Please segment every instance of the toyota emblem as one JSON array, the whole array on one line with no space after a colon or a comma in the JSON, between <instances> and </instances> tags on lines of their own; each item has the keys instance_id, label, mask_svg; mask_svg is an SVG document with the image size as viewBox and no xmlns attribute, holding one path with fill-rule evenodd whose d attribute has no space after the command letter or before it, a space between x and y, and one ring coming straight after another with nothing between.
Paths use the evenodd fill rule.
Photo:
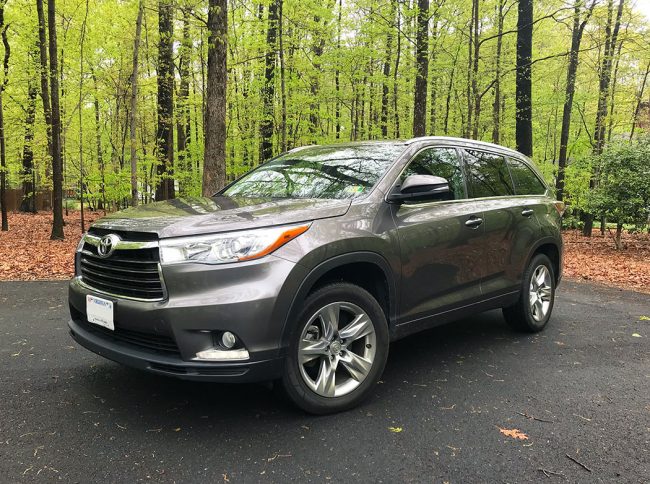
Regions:
<instances>
[{"instance_id":1,"label":"toyota emblem","mask_svg":"<svg viewBox=\"0 0 650 484\"><path fill-rule=\"evenodd\" d=\"M120 240L119 236L114 234L110 234L101 238L99 244L97 248L97 252L100 257L104 258L108 257L112 254Z\"/></svg>"}]
</instances>

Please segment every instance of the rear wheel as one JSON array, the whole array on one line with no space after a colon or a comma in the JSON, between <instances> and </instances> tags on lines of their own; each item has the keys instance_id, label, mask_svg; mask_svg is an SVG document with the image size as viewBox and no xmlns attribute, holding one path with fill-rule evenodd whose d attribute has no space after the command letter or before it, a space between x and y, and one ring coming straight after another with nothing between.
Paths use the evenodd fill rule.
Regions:
<instances>
[{"instance_id":1,"label":"rear wheel","mask_svg":"<svg viewBox=\"0 0 650 484\"><path fill-rule=\"evenodd\" d=\"M308 299L292 335L282 383L289 398L300 407L311 413L320 414L337 412L357 406L372 390L383 371L388 353L388 332L386 318L378 302L366 290L351 284L339 283L326 286L313 293Z\"/></svg>"},{"instance_id":2,"label":"rear wheel","mask_svg":"<svg viewBox=\"0 0 650 484\"><path fill-rule=\"evenodd\" d=\"M521 292L519 299L515 305L503 309L503 314L507 323L515 329L528 332L538 332L544 329L550 318L554 303L556 281L553 266L549 258L543 254L537 254L531 261L524 274Z\"/></svg>"}]
</instances>

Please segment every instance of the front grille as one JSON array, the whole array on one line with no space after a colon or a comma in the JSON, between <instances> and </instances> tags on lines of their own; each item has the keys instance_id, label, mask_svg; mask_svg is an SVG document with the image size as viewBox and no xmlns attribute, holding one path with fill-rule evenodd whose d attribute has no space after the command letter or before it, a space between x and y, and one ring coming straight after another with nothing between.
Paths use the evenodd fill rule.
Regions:
<instances>
[{"instance_id":1,"label":"front grille","mask_svg":"<svg viewBox=\"0 0 650 484\"><path fill-rule=\"evenodd\" d=\"M117 326L112 330L90 323L85 320L81 320L82 326L88 331L108 340L126 344L169 355L180 355L179 349L174 339L168 336L157 334L153 334L124 329Z\"/></svg>"},{"instance_id":2,"label":"front grille","mask_svg":"<svg viewBox=\"0 0 650 484\"><path fill-rule=\"evenodd\" d=\"M97 247L86 242L80 255L80 269L82 281L90 287L102 292L113 295L145 300L160 300L164 298L164 290L159 271L159 247L135 249L115 250L108 258L102 258L97 255Z\"/></svg>"}]
</instances>

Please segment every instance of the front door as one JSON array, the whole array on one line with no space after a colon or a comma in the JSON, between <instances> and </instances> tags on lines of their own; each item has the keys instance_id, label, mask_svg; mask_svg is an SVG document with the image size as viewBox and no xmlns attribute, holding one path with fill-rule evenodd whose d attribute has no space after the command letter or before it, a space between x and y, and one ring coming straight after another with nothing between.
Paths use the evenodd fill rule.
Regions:
<instances>
[{"instance_id":1,"label":"front door","mask_svg":"<svg viewBox=\"0 0 650 484\"><path fill-rule=\"evenodd\" d=\"M484 229L481 210L476 212L474 202L468 198L462 161L456 148L445 147L426 147L416 154L402 173L397 183L403 182L407 176L416 174L440 176L448 180L451 191L447 200L405 203L394 206L393 214L399 237L402 271L399 324L416 321L480 299L480 281L484 274L483 264L484 250L483 243Z\"/></svg>"}]
</instances>

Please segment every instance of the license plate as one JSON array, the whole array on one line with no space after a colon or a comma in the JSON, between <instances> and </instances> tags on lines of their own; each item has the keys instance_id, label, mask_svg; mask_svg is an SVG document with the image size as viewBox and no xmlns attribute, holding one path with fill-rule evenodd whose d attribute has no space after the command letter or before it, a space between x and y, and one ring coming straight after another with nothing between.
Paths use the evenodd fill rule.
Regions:
<instances>
[{"instance_id":1,"label":"license plate","mask_svg":"<svg viewBox=\"0 0 650 484\"><path fill-rule=\"evenodd\" d=\"M114 302L91 295L86 295L86 308L87 318L89 322L109 329L114 330L113 308Z\"/></svg>"}]
</instances>

